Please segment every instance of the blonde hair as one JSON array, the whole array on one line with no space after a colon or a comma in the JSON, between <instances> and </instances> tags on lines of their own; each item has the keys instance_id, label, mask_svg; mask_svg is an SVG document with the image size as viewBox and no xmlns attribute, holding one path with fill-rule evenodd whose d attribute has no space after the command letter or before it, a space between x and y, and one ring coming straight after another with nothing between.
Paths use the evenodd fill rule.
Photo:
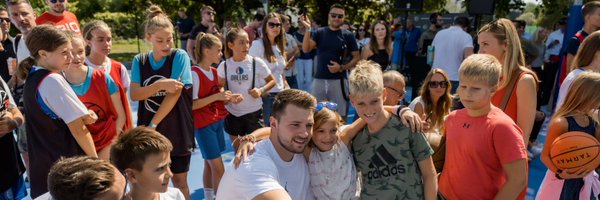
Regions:
<instances>
[{"instance_id":1,"label":"blonde hair","mask_svg":"<svg viewBox=\"0 0 600 200\"><path fill-rule=\"evenodd\" d=\"M568 70L571 71L577 68L589 66L593 61L597 52L600 51L600 31L595 31L586 37L580 45L571 65Z\"/></svg>"},{"instance_id":2,"label":"blonde hair","mask_svg":"<svg viewBox=\"0 0 600 200\"><path fill-rule=\"evenodd\" d=\"M352 70L349 76L349 90L351 95L356 96L375 95L379 95L383 93L384 87L381 68L378 64L372 61L363 60L359 62L356 66L354 70Z\"/></svg>"},{"instance_id":3,"label":"blonde hair","mask_svg":"<svg viewBox=\"0 0 600 200\"><path fill-rule=\"evenodd\" d=\"M553 117L563 117L568 116L573 114L577 111L582 111L591 116L592 109L597 109L600 105L600 94L596 91L600 86L600 73L594 72L582 72L574 81L569 88L564 102L561 107L558 108Z\"/></svg>"},{"instance_id":4,"label":"blonde hair","mask_svg":"<svg viewBox=\"0 0 600 200\"><path fill-rule=\"evenodd\" d=\"M203 54L203 50L211 48L216 45L221 45L220 42L219 38L218 38L212 34L200 32L197 36L196 39L196 45L195 43L196 48L194 49L193 56L195 60L199 63L201 62L204 56Z\"/></svg>"},{"instance_id":5,"label":"blonde hair","mask_svg":"<svg viewBox=\"0 0 600 200\"><path fill-rule=\"evenodd\" d=\"M484 32L488 32L494 35L494 36L501 44L505 44L507 47L503 64L501 71L502 82L500 83L499 88L503 88L507 86L509 81L513 78L513 71L518 70L527 71L531 71L525 67L525 60L524 55L518 33L513 23L509 20L504 18L500 18L490 23L485 25L479 30L478 35ZM533 72L529 74L533 74Z\"/></svg>"},{"instance_id":6,"label":"blonde hair","mask_svg":"<svg viewBox=\"0 0 600 200\"><path fill-rule=\"evenodd\" d=\"M283 19L281 15L277 13L271 12L263 19L262 25L262 29L264 33L262 40L264 49L264 57L267 62L272 63L277 62L277 59L273 50L271 46L276 45L279 50L284 58L285 60L285 54L286 34L283 27L283 23ZM268 19L279 19L280 23L282 23L280 27L280 34L275 37L274 40L275 44L271 44L271 43L268 37Z\"/></svg>"},{"instance_id":7,"label":"blonde hair","mask_svg":"<svg viewBox=\"0 0 600 200\"><path fill-rule=\"evenodd\" d=\"M157 31L166 29L170 32L174 32L173 29L174 31L173 25L169 18L164 12L158 5L151 5L147 10L147 17L146 21L145 30L146 34L153 34Z\"/></svg>"},{"instance_id":8,"label":"blonde hair","mask_svg":"<svg viewBox=\"0 0 600 200\"><path fill-rule=\"evenodd\" d=\"M423 82L419 91L421 98L425 104L424 106L425 108L424 113L431 113L430 120L431 118L431 127L437 127L443 128L443 123L446 117L450 112L452 105L452 100L451 91L452 85L446 72L441 69L437 68L431 70L427 75ZM449 85L445 89L444 93L437 102L437 104L432 104L434 102L429 89L429 84L434 74L439 74L444 77L445 82Z\"/></svg>"},{"instance_id":9,"label":"blonde hair","mask_svg":"<svg viewBox=\"0 0 600 200\"><path fill-rule=\"evenodd\" d=\"M500 74L502 67L498 60L494 56L486 54L473 54L465 59L459 68L459 72L460 80L466 79L480 82L484 82L491 86L496 86L498 83L500 78Z\"/></svg>"}]
</instances>

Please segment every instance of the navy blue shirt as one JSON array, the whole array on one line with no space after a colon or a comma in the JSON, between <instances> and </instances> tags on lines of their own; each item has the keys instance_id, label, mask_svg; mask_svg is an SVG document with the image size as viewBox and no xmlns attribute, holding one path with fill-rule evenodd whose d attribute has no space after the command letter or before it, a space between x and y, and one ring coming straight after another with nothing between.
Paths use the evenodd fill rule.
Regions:
<instances>
[{"instance_id":1,"label":"navy blue shirt","mask_svg":"<svg viewBox=\"0 0 600 200\"><path fill-rule=\"evenodd\" d=\"M328 67L330 61L334 61L340 64L348 63L352 58L351 52L358 51L357 43L353 34L347 30L341 30L333 31L328 28L330 27L322 27L312 33L312 38L316 43L317 55L318 53L315 78L324 79L335 79L346 78L346 72L330 73ZM341 62L343 58L344 62Z\"/></svg>"},{"instance_id":2,"label":"navy blue shirt","mask_svg":"<svg viewBox=\"0 0 600 200\"><path fill-rule=\"evenodd\" d=\"M183 34L190 33L195 25L195 22L189 17L185 19L181 19L177 20L177 26L179 31ZM180 36L180 39L182 40L186 40L190 37L188 36L186 37Z\"/></svg>"},{"instance_id":3,"label":"navy blue shirt","mask_svg":"<svg viewBox=\"0 0 600 200\"><path fill-rule=\"evenodd\" d=\"M569 54L576 55L580 45L582 41L581 41L574 35L568 40L570 40L568 44L567 53ZM589 34L582 30L580 30L581 33L584 38L588 36L588 35Z\"/></svg>"},{"instance_id":4,"label":"navy blue shirt","mask_svg":"<svg viewBox=\"0 0 600 200\"><path fill-rule=\"evenodd\" d=\"M300 56L299 55L298 59L305 59L303 60L313 59L316 54L316 50L313 49L311 52L307 53L304 53L302 50ZM291 34L296 38L296 39L298 42L302 44L304 37L305 36L297 31L296 31Z\"/></svg>"}]
</instances>

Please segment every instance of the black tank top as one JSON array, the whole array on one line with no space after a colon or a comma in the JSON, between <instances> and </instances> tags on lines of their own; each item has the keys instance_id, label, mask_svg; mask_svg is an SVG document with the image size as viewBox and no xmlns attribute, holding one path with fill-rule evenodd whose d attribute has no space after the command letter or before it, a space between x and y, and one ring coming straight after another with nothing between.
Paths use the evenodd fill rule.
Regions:
<instances>
[{"instance_id":1,"label":"black tank top","mask_svg":"<svg viewBox=\"0 0 600 200\"><path fill-rule=\"evenodd\" d=\"M581 189L584 185L584 182L582 178L578 178L576 179L566 179L565 178L560 197L560 200L564 200L579 199ZM596 124L594 120L590 117L588 117L589 125L586 127L581 127L572 116L568 116L564 118L566 118L568 123L568 131L579 131L587 133L595 137L596 128Z\"/></svg>"},{"instance_id":2,"label":"black tank top","mask_svg":"<svg viewBox=\"0 0 600 200\"><path fill-rule=\"evenodd\" d=\"M390 60L388 52L384 49L378 49L378 50L374 52L374 54L369 57L368 60L371 60L377 63L381 66L382 71L386 71L385 70L389 64Z\"/></svg>"},{"instance_id":3,"label":"black tank top","mask_svg":"<svg viewBox=\"0 0 600 200\"><path fill-rule=\"evenodd\" d=\"M39 85L51 72L43 68L29 74L26 80L22 97L25 109L27 137L30 162L30 172L31 194L33 199L47 192L47 176L53 163L62 157L71 157L79 155L84 155L84 153L72 135L66 124L62 119L50 116L43 111L37 99Z\"/></svg>"},{"instance_id":4,"label":"black tank top","mask_svg":"<svg viewBox=\"0 0 600 200\"><path fill-rule=\"evenodd\" d=\"M182 89L181 94L174 107L161 122L157 125L156 130L162 134L170 140L173 146L173 150L170 156L181 156L190 155L194 147L194 131L192 111L192 87ZM141 87L145 87L150 85L159 80L171 77L173 62L176 50L172 49L165 62L161 68L157 70L153 70L150 64L150 57L146 52L139 55L140 69ZM167 92L159 92L154 95L144 100L139 101L138 112L138 118L137 125L148 125L164 99Z\"/></svg>"}]
</instances>

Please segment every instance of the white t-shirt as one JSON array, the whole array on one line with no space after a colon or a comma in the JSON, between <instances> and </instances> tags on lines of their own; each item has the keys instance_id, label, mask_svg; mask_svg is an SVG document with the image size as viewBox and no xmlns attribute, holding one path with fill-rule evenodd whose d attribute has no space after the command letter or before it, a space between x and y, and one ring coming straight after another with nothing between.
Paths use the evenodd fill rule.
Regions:
<instances>
[{"instance_id":1,"label":"white t-shirt","mask_svg":"<svg viewBox=\"0 0 600 200\"><path fill-rule=\"evenodd\" d=\"M564 80L561 85L559 91L556 105L555 110L556 111L561 107L564 102L569 89L569 88L573 82L584 70L577 68L569 73Z\"/></svg>"},{"instance_id":2,"label":"white t-shirt","mask_svg":"<svg viewBox=\"0 0 600 200\"><path fill-rule=\"evenodd\" d=\"M416 105L418 104L422 104L420 105L424 108L422 109L425 110L425 104L421 97L422 96L419 96L417 97L410 103L408 107L413 111L416 111Z\"/></svg>"},{"instance_id":3,"label":"white t-shirt","mask_svg":"<svg viewBox=\"0 0 600 200\"><path fill-rule=\"evenodd\" d=\"M183 194L179 189L171 187L168 187L167 191L164 193L159 193L159 199L162 200L185 200L185 198Z\"/></svg>"},{"instance_id":4,"label":"white t-shirt","mask_svg":"<svg viewBox=\"0 0 600 200\"><path fill-rule=\"evenodd\" d=\"M168 187L167 191L164 193L159 193L159 199L162 200L185 200L185 198L181 191L180 190L176 188ZM55 199L49 194L51 193L48 192L34 199L37 200L51 200Z\"/></svg>"},{"instance_id":5,"label":"white t-shirt","mask_svg":"<svg viewBox=\"0 0 600 200\"><path fill-rule=\"evenodd\" d=\"M245 60L239 62L235 62L232 57L228 59L220 64L217 69L218 76L227 80L228 89L234 93L242 94L244 99L237 104L230 103L225 105L225 106L229 113L237 117L257 111L262 108L262 98L254 98L249 93L249 89L251 89L253 72L252 71L252 56L247 55ZM256 59L255 62L256 66L255 79L255 86L256 88L260 87L259 80L263 80L272 73L262 59ZM225 76L224 64L227 63L227 79Z\"/></svg>"},{"instance_id":6,"label":"white t-shirt","mask_svg":"<svg viewBox=\"0 0 600 200\"><path fill-rule=\"evenodd\" d=\"M192 76L193 88L192 86L193 94L193 100L199 99L198 98L198 94L200 86L200 79L199 74L195 73L195 71L192 71ZM213 75L212 71L209 70L209 71L204 70L202 67L196 66L191 66L199 69L204 75L206 77L210 80L213 81L215 77Z\"/></svg>"},{"instance_id":7,"label":"white t-shirt","mask_svg":"<svg viewBox=\"0 0 600 200\"><path fill-rule=\"evenodd\" d=\"M295 38L295 37L290 34L286 34L286 45L285 49L286 53L292 51L292 50L294 47L298 47L298 42ZM297 74L297 70L296 67L293 67L289 70L285 70L285 76L288 77L294 76ZM288 60L291 58L287 58Z\"/></svg>"},{"instance_id":8,"label":"white t-shirt","mask_svg":"<svg viewBox=\"0 0 600 200\"><path fill-rule=\"evenodd\" d=\"M110 74L112 67L112 62L110 58L106 57L104 63L107 63L103 66L101 65L97 65L93 64L86 56L85 61L85 65L89 66L96 69L104 69L106 73L106 74ZM130 87L130 82L131 82L130 78L129 73L125 66L121 64L121 80L122 86L126 89Z\"/></svg>"},{"instance_id":9,"label":"white t-shirt","mask_svg":"<svg viewBox=\"0 0 600 200\"><path fill-rule=\"evenodd\" d=\"M60 118L67 124L83 116L88 114L88 110L82 102L81 102L67 82L64 77L59 74L55 73L51 73L42 80L38 88L39 95L50 110ZM37 66L33 66L34 71L35 70L43 69L44 68Z\"/></svg>"},{"instance_id":10,"label":"white t-shirt","mask_svg":"<svg viewBox=\"0 0 600 200\"><path fill-rule=\"evenodd\" d=\"M266 139L258 143L255 147L255 153L247 158L247 160L241 163L238 169L234 169L232 165L228 165L219 185L219 189L217 193L217 200L229 200L233 199L240 200L247 200L252 199L261 194L270 191L278 189L285 190L293 200L310 200L314 199L310 186L310 180L306 160L302 154L295 154L292 160L288 162L282 160L276 151L270 139Z\"/></svg>"},{"instance_id":11,"label":"white t-shirt","mask_svg":"<svg viewBox=\"0 0 600 200\"><path fill-rule=\"evenodd\" d=\"M281 51L278 49L276 45L272 45L272 49L276 57L277 61L273 63L269 62L264 55L264 47L262 38L254 41L249 51L249 55L262 59L266 63L270 70L276 81L276 85L268 93L274 93L279 92L284 89L284 80L282 74L284 73L286 62L283 56ZM263 78L259 82L261 86L266 84Z\"/></svg>"},{"instance_id":12,"label":"white t-shirt","mask_svg":"<svg viewBox=\"0 0 600 200\"><path fill-rule=\"evenodd\" d=\"M26 37L22 36L18 44L12 46L15 46L13 47L16 53L17 58L17 62L19 63L25 59L31 56L30 52L26 45L25 38ZM17 49L17 45L18 47L18 52Z\"/></svg>"},{"instance_id":13,"label":"white t-shirt","mask_svg":"<svg viewBox=\"0 0 600 200\"><path fill-rule=\"evenodd\" d=\"M352 154L342 140L340 138L330 151L322 152L316 148L312 148L308 162L311 181L310 182L312 191L317 199L337 199L341 200L352 199L357 199L360 195L360 185L356 183L358 182L357 173Z\"/></svg>"},{"instance_id":14,"label":"white t-shirt","mask_svg":"<svg viewBox=\"0 0 600 200\"><path fill-rule=\"evenodd\" d=\"M459 70L460 65L464 59L464 49L469 48L473 48L473 40L471 36L458 26L452 26L448 28L440 31L436 34L432 43L435 49L435 54L433 62L432 69L438 68L442 69L449 75L449 79L453 81L458 81L459 79L458 68Z\"/></svg>"},{"instance_id":15,"label":"white t-shirt","mask_svg":"<svg viewBox=\"0 0 600 200\"><path fill-rule=\"evenodd\" d=\"M544 60L547 62L551 55L560 55L560 51L562 47L563 42L564 34L560 29L558 29L549 34L549 35L546 41L545 45L547 49L546 50L544 56ZM558 40L559 42L558 44L553 46L552 48L548 48L548 47L554 40Z\"/></svg>"}]
</instances>

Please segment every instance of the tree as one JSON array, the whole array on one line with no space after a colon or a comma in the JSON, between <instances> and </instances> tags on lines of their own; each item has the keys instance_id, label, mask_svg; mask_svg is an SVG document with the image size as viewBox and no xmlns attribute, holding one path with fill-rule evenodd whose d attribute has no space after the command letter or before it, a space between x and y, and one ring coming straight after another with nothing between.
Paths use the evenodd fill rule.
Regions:
<instances>
[{"instance_id":1,"label":"tree","mask_svg":"<svg viewBox=\"0 0 600 200\"><path fill-rule=\"evenodd\" d=\"M497 0L499 1L495 1L495 9L494 9L496 18L507 17L510 12L514 10L518 10L522 11L523 10L525 5L524 0ZM467 7L468 4L469 6L470 1L477 1L475 0L464 0L463 2L463 6Z\"/></svg>"}]
</instances>

